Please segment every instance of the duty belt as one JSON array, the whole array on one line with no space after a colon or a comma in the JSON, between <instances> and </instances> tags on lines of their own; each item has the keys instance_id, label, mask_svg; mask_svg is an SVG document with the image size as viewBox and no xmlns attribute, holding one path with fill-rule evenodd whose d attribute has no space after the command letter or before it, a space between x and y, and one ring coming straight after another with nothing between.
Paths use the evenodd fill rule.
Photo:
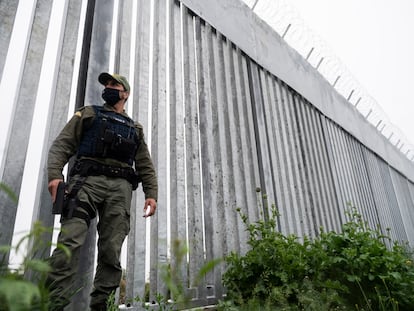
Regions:
<instances>
[{"instance_id":1,"label":"duty belt","mask_svg":"<svg viewBox=\"0 0 414 311\"><path fill-rule=\"evenodd\" d=\"M78 175L83 176L94 176L103 175L109 177L113 177L124 178L132 184L134 191L138 186L139 182L141 181L139 177L135 171L132 167L121 167L106 165L90 160L77 160L73 166L70 172L70 176Z\"/></svg>"}]
</instances>

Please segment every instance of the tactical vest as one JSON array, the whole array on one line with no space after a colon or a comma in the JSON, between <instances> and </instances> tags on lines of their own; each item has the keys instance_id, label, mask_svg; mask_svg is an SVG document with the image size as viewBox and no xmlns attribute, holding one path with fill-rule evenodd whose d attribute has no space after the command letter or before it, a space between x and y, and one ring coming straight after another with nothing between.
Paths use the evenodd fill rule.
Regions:
<instances>
[{"instance_id":1,"label":"tactical vest","mask_svg":"<svg viewBox=\"0 0 414 311\"><path fill-rule=\"evenodd\" d=\"M129 118L112 111L107 111L102 107L93 105L96 115L90 128L86 129L83 134L77 156L78 158L82 156L102 158L112 158L127 163L132 166L138 146L139 142L136 132L133 120Z\"/></svg>"}]
</instances>

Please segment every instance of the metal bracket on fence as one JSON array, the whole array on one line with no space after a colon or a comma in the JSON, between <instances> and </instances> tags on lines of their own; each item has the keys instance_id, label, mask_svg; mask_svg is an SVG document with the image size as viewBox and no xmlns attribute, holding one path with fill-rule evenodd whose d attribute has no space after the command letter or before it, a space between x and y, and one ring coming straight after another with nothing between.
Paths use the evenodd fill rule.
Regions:
<instances>
[{"instance_id":1,"label":"metal bracket on fence","mask_svg":"<svg viewBox=\"0 0 414 311\"><path fill-rule=\"evenodd\" d=\"M362 98L363 97L359 97L359 98L355 104L354 106L357 107L360 102Z\"/></svg>"},{"instance_id":2,"label":"metal bracket on fence","mask_svg":"<svg viewBox=\"0 0 414 311\"><path fill-rule=\"evenodd\" d=\"M355 90L353 89L350 93L347 99L348 103L349 102Z\"/></svg>"},{"instance_id":3,"label":"metal bracket on fence","mask_svg":"<svg viewBox=\"0 0 414 311\"><path fill-rule=\"evenodd\" d=\"M382 122L382 120L381 120L377 123L376 128L378 128L378 127Z\"/></svg>"},{"instance_id":4,"label":"metal bracket on fence","mask_svg":"<svg viewBox=\"0 0 414 311\"><path fill-rule=\"evenodd\" d=\"M308 54L306 58L306 60L308 60L314 50L314 47L312 47Z\"/></svg>"},{"instance_id":5,"label":"metal bracket on fence","mask_svg":"<svg viewBox=\"0 0 414 311\"><path fill-rule=\"evenodd\" d=\"M289 24L286 29L282 36L283 40L284 38L291 26L291 24Z\"/></svg>"},{"instance_id":6,"label":"metal bracket on fence","mask_svg":"<svg viewBox=\"0 0 414 311\"><path fill-rule=\"evenodd\" d=\"M335 87L336 84L341 77L341 75L339 75L336 79L332 86Z\"/></svg>"},{"instance_id":7,"label":"metal bracket on fence","mask_svg":"<svg viewBox=\"0 0 414 311\"><path fill-rule=\"evenodd\" d=\"M251 9L252 10L256 9L255 8L255 7L259 1L260 0L256 0Z\"/></svg>"},{"instance_id":8,"label":"metal bracket on fence","mask_svg":"<svg viewBox=\"0 0 414 311\"><path fill-rule=\"evenodd\" d=\"M316 67L317 71L323 61L324 59L324 57L322 57Z\"/></svg>"}]
</instances>

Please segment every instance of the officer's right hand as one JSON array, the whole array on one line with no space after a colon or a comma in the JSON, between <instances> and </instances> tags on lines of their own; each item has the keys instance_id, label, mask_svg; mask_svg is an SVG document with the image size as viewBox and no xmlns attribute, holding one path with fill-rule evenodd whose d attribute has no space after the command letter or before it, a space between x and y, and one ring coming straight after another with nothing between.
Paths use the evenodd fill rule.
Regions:
<instances>
[{"instance_id":1,"label":"officer's right hand","mask_svg":"<svg viewBox=\"0 0 414 311\"><path fill-rule=\"evenodd\" d=\"M145 217L146 218L151 216L154 215L156 210L157 204L156 200L152 198L148 198L145 200L144 209L144 213L143 217Z\"/></svg>"},{"instance_id":2,"label":"officer's right hand","mask_svg":"<svg viewBox=\"0 0 414 311\"><path fill-rule=\"evenodd\" d=\"M52 199L52 203L54 203L55 202L57 189L60 182L64 182L63 181L62 179L52 179L48 184L48 189L51 195Z\"/></svg>"}]
</instances>

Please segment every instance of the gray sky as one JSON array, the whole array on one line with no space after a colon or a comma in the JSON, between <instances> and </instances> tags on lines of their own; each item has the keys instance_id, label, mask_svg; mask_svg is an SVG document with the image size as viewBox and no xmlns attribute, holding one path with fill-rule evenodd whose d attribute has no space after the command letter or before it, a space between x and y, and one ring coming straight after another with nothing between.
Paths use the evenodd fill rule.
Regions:
<instances>
[{"instance_id":1,"label":"gray sky","mask_svg":"<svg viewBox=\"0 0 414 311\"><path fill-rule=\"evenodd\" d=\"M412 76L414 72L414 0L311 0L287 0L296 9L306 25L315 33L319 35L365 89L377 102L388 116L390 121L395 125L399 127L410 143L414 145L414 102L412 93L414 80Z\"/></svg>"}]
</instances>

